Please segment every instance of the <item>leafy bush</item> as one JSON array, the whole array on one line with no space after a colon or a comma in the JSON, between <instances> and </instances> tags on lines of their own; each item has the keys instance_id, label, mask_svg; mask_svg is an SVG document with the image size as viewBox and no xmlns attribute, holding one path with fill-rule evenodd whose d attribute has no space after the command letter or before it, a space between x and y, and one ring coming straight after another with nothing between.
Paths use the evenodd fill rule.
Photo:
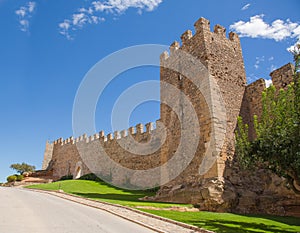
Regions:
<instances>
[{"instance_id":1,"label":"leafy bush","mask_svg":"<svg viewBox=\"0 0 300 233\"><path fill-rule=\"evenodd\" d=\"M99 182L103 182L98 176L93 173L89 173L89 174L84 175L79 178L79 180L87 180Z\"/></svg>"},{"instance_id":2,"label":"leafy bush","mask_svg":"<svg viewBox=\"0 0 300 233\"><path fill-rule=\"evenodd\" d=\"M254 115L254 126L256 137L254 140L250 140L248 133L248 126L244 124L240 116L238 119L238 129L236 133L236 151L237 157L243 167L250 168L259 166L271 170L279 176L285 177L291 187L296 193L300 194L300 145L299 141L300 135L300 71L300 45L299 43L298 50L293 52L295 64L293 82L284 89L278 90L272 85L266 89L262 94L262 111L260 119Z\"/></svg>"},{"instance_id":3,"label":"leafy bush","mask_svg":"<svg viewBox=\"0 0 300 233\"><path fill-rule=\"evenodd\" d=\"M66 176L62 176L58 181L68 180L72 180L73 179L73 175L64 175Z\"/></svg>"},{"instance_id":4,"label":"leafy bush","mask_svg":"<svg viewBox=\"0 0 300 233\"><path fill-rule=\"evenodd\" d=\"M16 181L22 181L24 178L24 176L22 175L15 175L16 177Z\"/></svg>"},{"instance_id":5,"label":"leafy bush","mask_svg":"<svg viewBox=\"0 0 300 233\"><path fill-rule=\"evenodd\" d=\"M17 176L15 175L11 175L7 177L7 182L13 182L17 180Z\"/></svg>"}]
</instances>

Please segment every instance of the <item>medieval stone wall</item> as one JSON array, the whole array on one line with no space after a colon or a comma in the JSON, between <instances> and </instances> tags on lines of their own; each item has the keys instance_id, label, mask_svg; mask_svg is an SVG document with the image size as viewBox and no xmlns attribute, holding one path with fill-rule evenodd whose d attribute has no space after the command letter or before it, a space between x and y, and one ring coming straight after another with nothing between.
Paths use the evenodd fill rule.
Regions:
<instances>
[{"instance_id":1,"label":"medieval stone wall","mask_svg":"<svg viewBox=\"0 0 300 233\"><path fill-rule=\"evenodd\" d=\"M44 157L42 166L42 170L46 170L48 168L49 164L52 159L53 152L53 148L54 144L53 143L49 143L47 140L44 153Z\"/></svg>"},{"instance_id":2,"label":"medieval stone wall","mask_svg":"<svg viewBox=\"0 0 300 233\"><path fill-rule=\"evenodd\" d=\"M290 63L287 64L277 69L270 73L270 75L272 78L272 82L276 89L276 90L280 90L281 88L286 89L288 84L290 84L293 80L294 69L294 65Z\"/></svg>"},{"instance_id":3,"label":"medieval stone wall","mask_svg":"<svg viewBox=\"0 0 300 233\"><path fill-rule=\"evenodd\" d=\"M262 111L262 93L266 87L265 80L261 78L250 84L246 87L243 98L240 114L243 118L243 122L249 126L249 135L250 139L254 139L255 135L253 121L253 116L255 115L260 119ZM288 85L293 81L294 66L290 63L289 63L277 69L270 73L272 79L272 83L278 92L281 88L286 89Z\"/></svg>"},{"instance_id":4,"label":"medieval stone wall","mask_svg":"<svg viewBox=\"0 0 300 233\"><path fill-rule=\"evenodd\" d=\"M143 155L138 151L131 151L121 146L124 145L128 147L135 141L142 144L151 141L152 143L148 146L156 148L159 145L161 140L158 126L155 130L153 127L153 123L148 123L145 130L143 125L139 124L135 127L131 127L127 130L117 131L112 134L105 136L103 131L102 131L91 136L83 135L75 139L72 137L65 140L60 138L53 143L53 151L51 163L49 165L53 170L53 175L57 178L67 175L73 175L74 178L78 178L79 172L81 176L92 172L98 174L117 184L121 184L126 182L130 182L130 178L134 179L137 177L126 177L122 174L112 175L108 167L102 166L101 161L104 151L110 160L111 159L122 166L134 170L145 170L160 166L160 149L156 150L152 150L152 153ZM110 175L113 180L110 180Z\"/></svg>"},{"instance_id":5,"label":"medieval stone wall","mask_svg":"<svg viewBox=\"0 0 300 233\"><path fill-rule=\"evenodd\" d=\"M134 167L139 170L139 166L148 167L147 162L157 165L164 164L173 156L177 149L182 134L181 130L188 127L182 127L181 123L190 124L190 116L185 113L185 108L182 104L181 94L186 95L196 112L199 121L200 129L197 134L201 137L193 160L185 170L173 183L189 182L193 182L199 179L199 165L207 148L207 144L211 139L212 120L217 121L219 115L224 115L227 121L224 129L227 133L224 145L218 145L223 151L217 155L217 161L212 167L204 176L208 178L222 176L226 159L233 156L233 133L240 107L246 81L243 61L239 39L237 35L233 33L229 33L229 38L226 39L225 28L219 25L214 26L214 32L210 32L210 24L208 20L201 18L195 24L195 35L189 30L182 34L181 38L182 42L181 47L178 42L174 42L170 47L170 55L164 53L161 57L161 81L175 86L181 92L170 96L163 83L161 84L161 122L167 130L166 140L160 150L157 151L155 155L149 155L149 159L140 162L141 166L135 163L136 159L142 159L136 157L127 156L128 152L119 149L118 143L114 143L115 139L113 140L108 139L105 144L108 153L118 161L124 161L126 167ZM73 139L64 141L60 140L54 143L52 161L55 161L54 174L58 176L74 173L76 163L80 158ZM183 70L190 70L195 69L188 61L176 56L176 50L181 50L200 61L207 70L209 77L204 78L199 77L198 80L191 80L180 72L172 70L172 65L177 64ZM214 107L209 101L214 98L220 98L213 95L212 91L208 93L209 100L205 99L198 86L208 90L210 89L212 80L214 80L220 88L222 98L225 105L225 109L217 113L208 111ZM174 113L171 107L164 104L165 100L173 102L173 106L181 106L181 114ZM141 141L139 134L139 130L137 130L136 138L138 142ZM109 134L107 138L114 137ZM44 168L48 162L46 159ZM132 157L132 160L126 158Z\"/></svg>"},{"instance_id":6,"label":"medieval stone wall","mask_svg":"<svg viewBox=\"0 0 300 233\"><path fill-rule=\"evenodd\" d=\"M250 84L246 87L243 98L240 115L243 119L243 122L249 126L249 138L254 140L255 136L254 125L254 121L253 116L256 115L260 118L262 111L262 93L266 87L265 80L261 78Z\"/></svg>"},{"instance_id":7,"label":"medieval stone wall","mask_svg":"<svg viewBox=\"0 0 300 233\"><path fill-rule=\"evenodd\" d=\"M160 111L161 117L156 123L156 130L150 122L144 126L139 124L126 130L105 136L103 130L99 133L88 137L84 135L76 139L70 138L66 140L59 139L51 143L47 143L44 158L43 169L51 169L56 178L70 174L75 178L91 172L98 174L117 185L137 183L141 182L143 187L147 186L147 180L142 180L134 171L149 170L158 167L164 167L156 174L161 177L162 181L172 180L162 186L153 200L198 204L204 210L246 212L259 212L285 214L288 207L283 205L299 206L300 203L285 186L284 182L281 178L270 175L267 171L259 170L257 174L250 174L241 171L234 161L234 133L239 113L243 118L245 123L249 123L249 134L254 138L253 123L253 114L260 116L262 110L261 99L261 94L265 87L265 81L261 79L247 86L241 47L237 34L231 32L227 39L225 28L219 25L215 26L213 31L210 30L210 22L201 17L195 24L195 33L189 30L183 33L181 37L181 44L176 41L170 45L170 52L165 52L160 56L161 102ZM293 68L292 64L288 64L270 74L276 88L284 88L292 80ZM187 156L192 151L190 147L180 148L182 141L187 142L192 141L195 137L199 138L191 161L185 168L183 164ZM106 163L107 159L133 171L129 177L120 172L115 174ZM172 177L174 170L181 169L180 164L175 167L161 166L168 163L176 155L182 163L182 173L176 177ZM206 163L207 155L213 162L205 173L201 173L201 166ZM150 153L143 154L142 147L135 146L135 142L139 144L149 144ZM186 100L191 104L197 117L197 123L189 112ZM170 92L170 86L177 88L175 92ZM288 203L283 200L288 195ZM191 133L190 128L197 129ZM272 200L272 196L276 196L276 200ZM277 201L282 204L276 206Z\"/></svg>"}]
</instances>

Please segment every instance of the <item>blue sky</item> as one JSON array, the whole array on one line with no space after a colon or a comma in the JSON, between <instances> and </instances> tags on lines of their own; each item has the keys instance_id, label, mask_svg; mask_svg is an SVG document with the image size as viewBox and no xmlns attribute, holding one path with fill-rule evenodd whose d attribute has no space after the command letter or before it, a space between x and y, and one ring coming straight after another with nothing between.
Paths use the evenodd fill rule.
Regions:
<instances>
[{"instance_id":1,"label":"blue sky","mask_svg":"<svg viewBox=\"0 0 300 233\"><path fill-rule=\"evenodd\" d=\"M209 1L189 0L182 1L172 0L104 0L98 1L80 0L74 1L40 0L36 1L10 0L0 0L0 105L1 109L0 120L0 181L4 181L7 175L14 172L8 168L10 164L23 161L41 168L42 159L46 140L54 140L60 137L66 138L72 135L72 108L77 89L85 75L93 65L106 56L116 51L129 46L144 44L158 44L169 45L175 40L179 40L182 33L188 29L193 30L193 24L200 16L210 20L211 25L220 24L226 27L228 32L232 30L240 34L248 83L262 77L268 79L268 75L273 70L293 60L287 49L300 39L300 0L275 0L269 1L263 0L251 1L213 0ZM145 67L131 70L117 77L107 88L98 102L96 116L96 130L104 129L108 134L110 130L110 110L119 94L125 89L142 80L159 80L159 69L154 67ZM159 118L159 102L148 102L138 107L131 115L130 124L145 123Z\"/></svg>"}]
</instances>

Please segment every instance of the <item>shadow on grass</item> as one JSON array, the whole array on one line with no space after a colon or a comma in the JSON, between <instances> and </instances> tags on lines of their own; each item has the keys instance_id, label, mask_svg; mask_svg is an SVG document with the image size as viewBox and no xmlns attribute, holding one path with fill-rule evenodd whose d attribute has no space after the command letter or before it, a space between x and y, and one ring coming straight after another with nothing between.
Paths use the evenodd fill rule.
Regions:
<instances>
[{"instance_id":1,"label":"shadow on grass","mask_svg":"<svg viewBox=\"0 0 300 233\"><path fill-rule=\"evenodd\" d=\"M83 193L73 192L73 194L87 198L94 199L103 199L112 200L129 201L139 201L138 199L143 197L146 195L143 193L137 193L135 194L131 193L125 194L127 193L122 194L110 193L103 194L93 193Z\"/></svg>"},{"instance_id":2,"label":"shadow on grass","mask_svg":"<svg viewBox=\"0 0 300 233\"><path fill-rule=\"evenodd\" d=\"M112 189L128 193L133 194L137 194L151 196L156 194L156 193L159 189L159 187L143 190L127 189L120 188L112 185L103 181L93 181L95 182L102 186L106 186L108 188L112 188Z\"/></svg>"},{"instance_id":3,"label":"shadow on grass","mask_svg":"<svg viewBox=\"0 0 300 233\"><path fill-rule=\"evenodd\" d=\"M144 210L143 210L143 211L154 214L164 217L179 221L202 228L220 233L242 233L251 232L249 233L258 232L274 232L291 233L300 232L299 222L299 218L288 217L270 216L245 215L221 216L208 214L208 212L201 212L191 213L189 212L177 213L173 211Z\"/></svg>"},{"instance_id":4,"label":"shadow on grass","mask_svg":"<svg viewBox=\"0 0 300 233\"><path fill-rule=\"evenodd\" d=\"M219 218L216 216L207 218L207 216L202 219L199 211L199 218L197 214L186 213L182 213L172 211L146 210L145 209L141 211L143 211L155 214L161 216L169 218L199 227L214 231L220 233L244 233L248 232L252 233L257 232L280 232L285 233L300 232L300 219L293 217L286 217L266 215L240 215L236 214L236 220L235 216L225 219ZM147 193L140 191L126 191L123 193L91 193L73 192L73 194L87 198L94 199L100 199L116 201L140 202L144 203L138 199L144 197ZM243 219L239 217L247 217ZM252 219L250 218L255 218L259 220Z\"/></svg>"},{"instance_id":5,"label":"shadow on grass","mask_svg":"<svg viewBox=\"0 0 300 233\"><path fill-rule=\"evenodd\" d=\"M296 217L290 217L292 216L287 217L267 215L246 215L249 217L254 217L258 218L267 219L274 221L283 223L288 225L295 226L300 226L300 218Z\"/></svg>"},{"instance_id":6,"label":"shadow on grass","mask_svg":"<svg viewBox=\"0 0 300 233\"><path fill-rule=\"evenodd\" d=\"M136 189L135 190L133 186L132 189L125 189L117 187L111 184L104 181L93 181L95 182L99 184L99 185L103 185L109 188L112 188L117 190L124 191L131 193L137 193L150 194L154 195L158 191L160 187L150 188L152 189L147 189L143 190Z\"/></svg>"},{"instance_id":7,"label":"shadow on grass","mask_svg":"<svg viewBox=\"0 0 300 233\"><path fill-rule=\"evenodd\" d=\"M221 220L215 219L217 220L208 220L190 221L186 223L202 228L204 228L209 229L219 233L234 233L261 232L272 232L291 233L296 231L293 229L284 229L278 226L274 225L268 225L261 223L250 223L234 221L225 220Z\"/></svg>"}]
</instances>

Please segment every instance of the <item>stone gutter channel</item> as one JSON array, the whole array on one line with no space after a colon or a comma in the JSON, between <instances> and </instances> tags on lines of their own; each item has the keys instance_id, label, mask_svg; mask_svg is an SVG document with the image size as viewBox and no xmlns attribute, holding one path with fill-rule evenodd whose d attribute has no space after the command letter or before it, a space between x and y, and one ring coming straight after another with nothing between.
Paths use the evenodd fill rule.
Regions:
<instances>
[{"instance_id":1,"label":"stone gutter channel","mask_svg":"<svg viewBox=\"0 0 300 233\"><path fill-rule=\"evenodd\" d=\"M143 226L156 232L163 233L194 233L198 232L205 233L215 233L212 231L210 231L193 226L155 215L137 210L137 209L132 208L115 204L97 201L82 197L57 191L48 191L37 189L26 189L26 190L38 192L47 194L51 195L71 201L91 207L105 211L127 220Z\"/></svg>"}]
</instances>

